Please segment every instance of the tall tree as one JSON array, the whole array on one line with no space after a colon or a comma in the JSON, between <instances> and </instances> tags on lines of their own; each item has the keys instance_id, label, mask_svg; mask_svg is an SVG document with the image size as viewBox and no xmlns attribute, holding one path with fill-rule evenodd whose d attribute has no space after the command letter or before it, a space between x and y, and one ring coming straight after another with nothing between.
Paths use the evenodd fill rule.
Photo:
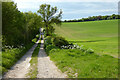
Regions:
<instances>
[{"instance_id":1,"label":"tall tree","mask_svg":"<svg viewBox=\"0 0 120 80\"><path fill-rule=\"evenodd\" d=\"M41 16L40 16L36 13L29 12L25 13L20 12L17 7L17 5L13 2L3 2L2 5L2 44L3 46L7 45L16 47L24 44L25 45L29 43L34 38L37 33L38 35L39 30L39 26L41 26L42 20Z\"/></svg>"},{"instance_id":2,"label":"tall tree","mask_svg":"<svg viewBox=\"0 0 120 80\"><path fill-rule=\"evenodd\" d=\"M51 7L51 5L47 4L43 4L39 7L41 8L36 12L40 13L41 16L43 20L46 32L46 36L50 35L53 31L54 30L52 24L61 24L62 12L62 10L59 10L61 11L57 14L56 14L58 10L57 7Z\"/></svg>"}]
</instances>

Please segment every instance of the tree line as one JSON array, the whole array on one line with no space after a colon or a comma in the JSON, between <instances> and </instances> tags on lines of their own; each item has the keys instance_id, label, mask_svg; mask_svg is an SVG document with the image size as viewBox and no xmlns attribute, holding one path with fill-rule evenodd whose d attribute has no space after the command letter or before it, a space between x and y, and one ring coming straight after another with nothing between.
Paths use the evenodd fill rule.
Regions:
<instances>
[{"instance_id":1,"label":"tree line","mask_svg":"<svg viewBox=\"0 0 120 80\"><path fill-rule=\"evenodd\" d=\"M42 26L43 22L42 24L42 20L41 16L36 13L29 12L25 12L25 13L19 11L17 7L17 6L18 5L13 2L2 2L2 45L5 46L5 45L14 46L16 47L21 45L25 45L29 43L35 36L35 35L39 33L39 27Z\"/></svg>"},{"instance_id":2,"label":"tree line","mask_svg":"<svg viewBox=\"0 0 120 80\"><path fill-rule=\"evenodd\" d=\"M62 22L80 22L91 21L104 20L109 20L116 19L120 19L120 15L112 14L113 15L100 16L102 15L98 16L94 16L86 18L79 19L69 20L65 20Z\"/></svg>"}]
</instances>

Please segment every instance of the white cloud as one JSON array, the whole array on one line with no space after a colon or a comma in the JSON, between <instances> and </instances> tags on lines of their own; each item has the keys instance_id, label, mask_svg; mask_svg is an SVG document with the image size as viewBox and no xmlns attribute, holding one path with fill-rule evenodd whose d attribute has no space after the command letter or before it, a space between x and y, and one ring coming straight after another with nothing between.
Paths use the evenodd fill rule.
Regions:
<instances>
[{"instance_id":1,"label":"white cloud","mask_svg":"<svg viewBox=\"0 0 120 80\"><path fill-rule=\"evenodd\" d=\"M44 3L49 2L119 2L119 0L14 0L12 1L19 2L46 2Z\"/></svg>"},{"instance_id":2,"label":"white cloud","mask_svg":"<svg viewBox=\"0 0 120 80\"><path fill-rule=\"evenodd\" d=\"M99 15L99 14L103 15L117 13L118 11L117 7L118 8L117 2L120 0L13 0L16 4L17 2L17 6L19 10L25 12L29 11L33 11L33 12L38 10L39 9L39 5L43 4L44 3L48 3L52 5L52 6L56 6L63 10L64 19L80 18L79 17L81 14L81 17L85 17L87 14L88 16L95 15ZM82 6L79 6L79 3L77 5L76 2L88 2L89 3L84 3L80 4ZM111 3L98 3L100 2L113 2ZM96 4L91 2L99 2ZM65 2L71 2L69 3L63 3ZM63 2L61 3L59 5L59 2ZM103 4L105 5L102 5Z\"/></svg>"},{"instance_id":3,"label":"white cloud","mask_svg":"<svg viewBox=\"0 0 120 80\"><path fill-rule=\"evenodd\" d=\"M100 12L98 13L107 12L118 12L118 10L116 9L109 9L105 10L107 9L103 9L101 10L76 10L65 12L63 13L66 14L78 14L83 13L81 14L86 13L95 13Z\"/></svg>"},{"instance_id":4,"label":"white cloud","mask_svg":"<svg viewBox=\"0 0 120 80\"><path fill-rule=\"evenodd\" d=\"M120 1L118 0L13 0L16 4L17 2L17 7L20 9L30 9L28 8L34 9L38 9L40 4L46 3L59 2L115 2L113 3ZM92 4L88 4L85 6L92 6L90 5L95 6Z\"/></svg>"},{"instance_id":5,"label":"white cloud","mask_svg":"<svg viewBox=\"0 0 120 80\"><path fill-rule=\"evenodd\" d=\"M29 8L36 9L34 8L39 8L39 5L45 3L59 2L114 2L114 3L120 1L118 0L12 0L16 3L17 3L18 8L23 9ZM92 4L88 4L85 6L92 6L90 5L95 6ZM68 4L69 4L70 3L68 3Z\"/></svg>"}]
</instances>

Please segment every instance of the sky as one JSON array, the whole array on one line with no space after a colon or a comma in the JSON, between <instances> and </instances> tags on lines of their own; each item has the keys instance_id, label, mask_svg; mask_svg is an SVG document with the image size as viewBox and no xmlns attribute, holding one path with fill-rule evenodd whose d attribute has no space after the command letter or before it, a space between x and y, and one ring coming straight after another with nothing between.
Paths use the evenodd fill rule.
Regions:
<instances>
[{"instance_id":1,"label":"sky","mask_svg":"<svg viewBox=\"0 0 120 80\"><path fill-rule=\"evenodd\" d=\"M37 9L38 11L40 5L43 4L49 4L54 7L55 5L58 9L58 10L62 9L63 13L62 18L62 20L79 19L84 18L91 16L106 15L118 14L118 3L120 0L13 0L16 4L17 2L17 5L18 9L22 12L29 12L27 11L37 12Z\"/></svg>"}]
</instances>

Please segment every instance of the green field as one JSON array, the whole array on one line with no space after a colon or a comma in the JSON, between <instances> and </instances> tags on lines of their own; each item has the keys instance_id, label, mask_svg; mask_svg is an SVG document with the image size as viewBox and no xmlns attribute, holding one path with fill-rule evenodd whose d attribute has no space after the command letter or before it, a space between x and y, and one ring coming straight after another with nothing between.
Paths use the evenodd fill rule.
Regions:
<instances>
[{"instance_id":1,"label":"green field","mask_svg":"<svg viewBox=\"0 0 120 80\"><path fill-rule=\"evenodd\" d=\"M113 56L116 57L118 56L118 20L103 20L101 21L97 21L81 22L72 22L62 23L61 27L56 27L56 31L55 32L59 35L63 36L64 37L71 42L79 45L84 45L84 47L91 48L96 52L94 53L101 54L108 54Z\"/></svg>"},{"instance_id":2,"label":"green field","mask_svg":"<svg viewBox=\"0 0 120 80\"><path fill-rule=\"evenodd\" d=\"M118 78L118 59L116 58L111 57L113 56L104 55L100 56L96 54L92 54L86 53L86 54L80 50L74 49L52 49L50 52L49 57L50 55L51 60L53 60L61 71L67 73L68 77L73 78L73 77L76 78Z\"/></svg>"}]
</instances>

